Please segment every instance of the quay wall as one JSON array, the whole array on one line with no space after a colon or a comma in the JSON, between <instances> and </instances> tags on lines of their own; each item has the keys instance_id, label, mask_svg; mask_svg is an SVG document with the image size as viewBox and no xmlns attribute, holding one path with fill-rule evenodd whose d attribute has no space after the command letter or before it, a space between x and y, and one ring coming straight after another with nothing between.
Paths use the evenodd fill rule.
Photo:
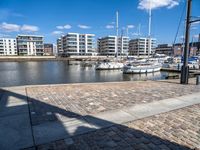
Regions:
<instances>
[{"instance_id":1,"label":"quay wall","mask_svg":"<svg viewBox=\"0 0 200 150\"><path fill-rule=\"evenodd\" d=\"M111 57L103 56L76 56L64 57L48 56L0 56L0 62L13 61L68 61L72 60L83 61L94 61L108 59L112 59L115 57L109 56Z\"/></svg>"}]
</instances>

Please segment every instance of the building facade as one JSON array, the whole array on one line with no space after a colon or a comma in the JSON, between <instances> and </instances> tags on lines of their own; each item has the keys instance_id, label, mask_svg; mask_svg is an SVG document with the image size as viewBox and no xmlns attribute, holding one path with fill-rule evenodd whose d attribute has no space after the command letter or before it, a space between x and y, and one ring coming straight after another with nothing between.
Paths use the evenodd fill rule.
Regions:
<instances>
[{"instance_id":1,"label":"building facade","mask_svg":"<svg viewBox=\"0 0 200 150\"><path fill-rule=\"evenodd\" d=\"M47 43L45 43L44 46L44 55L50 56L53 55L53 44Z\"/></svg>"},{"instance_id":2,"label":"building facade","mask_svg":"<svg viewBox=\"0 0 200 150\"><path fill-rule=\"evenodd\" d=\"M173 55L173 49L172 45L164 44L160 44L156 47L155 52L155 53L160 54L164 54L169 56Z\"/></svg>"},{"instance_id":3,"label":"building facade","mask_svg":"<svg viewBox=\"0 0 200 150\"><path fill-rule=\"evenodd\" d=\"M146 55L150 54L150 55L154 53L155 51L156 43L156 39L154 38L136 38L138 39L133 39L129 41L129 54L132 55L138 55L136 56L142 55ZM150 41L152 42L149 42Z\"/></svg>"},{"instance_id":4,"label":"building facade","mask_svg":"<svg viewBox=\"0 0 200 150\"><path fill-rule=\"evenodd\" d=\"M200 42L193 42L189 44L189 56L197 56L195 55L199 54L200 44ZM173 45L173 50L174 56L183 56L184 52L184 43L177 43Z\"/></svg>"},{"instance_id":5,"label":"building facade","mask_svg":"<svg viewBox=\"0 0 200 150\"><path fill-rule=\"evenodd\" d=\"M17 48L16 39L10 38L0 38L0 55L17 55Z\"/></svg>"},{"instance_id":6,"label":"building facade","mask_svg":"<svg viewBox=\"0 0 200 150\"><path fill-rule=\"evenodd\" d=\"M69 56L72 55L94 55L96 53L94 45L95 45L95 41L94 39L95 35L93 34L85 34L73 33L69 33L64 36L60 37L57 41L57 45L58 53L61 55Z\"/></svg>"},{"instance_id":7,"label":"building facade","mask_svg":"<svg viewBox=\"0 0 200 150\"><path fill-rule=\"evenodd\" d=\"M101 55L128 55L128 46L129 38L124 36L122 37L118 37L117 39L117 36L106 36L108 37L99 38L97 44L98 44L97 48L98 46L98 53Z\"/></svg>"},{"instance_id":8,"label":"building facade","mask_svg":"<svg viewBox=\"0 0 200 150\"><path fill-rule=\"evenodd\" d=\"M53 54L54 56L58 56L57 44L53 44Z\"/></svg>"},{"instance_id":9,"label":"building facade","mask_svg":"<svg viewBox=\"0 0 200 150\"><path fill-rule=\"evenodd\" d=\"M17 45L18 55L22 55L35 56L40 56L44 55L44 51L43 36L33 35L18 35L16 39L17 39Z\"/></svg>"},{"instance_id":10,"label":"building facade","mask_svg":"<svg viewBox=\"0 0 200 150\"><path fill-rule=\"evenodd\" d=\"M63 50L63 36L61 36L61 37L57 39L57 53L58 55L62 55L64 51Z\"/></svg>"}]
</instances>

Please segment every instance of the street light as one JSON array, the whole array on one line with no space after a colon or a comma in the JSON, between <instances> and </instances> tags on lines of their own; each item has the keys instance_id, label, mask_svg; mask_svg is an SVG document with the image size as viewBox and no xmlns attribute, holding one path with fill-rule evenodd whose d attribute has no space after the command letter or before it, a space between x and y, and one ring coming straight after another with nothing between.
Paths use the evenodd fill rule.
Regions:
<instances>
[{"instance_id":1,"label":"street light","mask_svg":"<svg viewBox=\"0 0 200 150\"><path fill-rule=\"evenodd\" d=\"M185 40L184 54L183 65L181 69L181 79L180 83L183 84L188 84L189 70L188 62L189 46L189 42L190 26L191 24L196 22L200 22L200 19L199 18L194 20L189 19L191 18L191 12L192 0L187 0L187 12L186 25Z\"/></svg>"},{"instance_id":2,"label":"street light","mask_svg":"<svg viewBox=\"0 0 200 150\"><path fill-rule=\"evenodd\" d=\"M192 0L187 0L187 12L186 25L185 40L184 55L183 61L183 65L181 69L181 78L180 83L183 84L188 84L189 69L188 62L189 41L190 27L190 22L191 8Z\"/></svg>"}]
</instances>

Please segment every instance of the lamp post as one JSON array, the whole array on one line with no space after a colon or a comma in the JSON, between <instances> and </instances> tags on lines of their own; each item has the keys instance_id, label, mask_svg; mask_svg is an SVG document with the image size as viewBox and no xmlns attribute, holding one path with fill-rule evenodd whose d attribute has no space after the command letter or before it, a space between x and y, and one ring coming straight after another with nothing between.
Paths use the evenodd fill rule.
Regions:
<instances>
[{"instance_id":1,"label":"lamp post","mask_svg":"<svg viewBox=\"0 0 200 150\"><path fill-rule=\"evenodd\" d=\"M191 9L192 0L187 0L187 12L186 25L185 40L184 54L183 58L184 56L183 61L183 65L181 69L181 78L180 83L183 84L188 84L189 70L188 62L189 46L189 41L190 27L191 21L190 23Z\"/></svg>"}]
</instances>

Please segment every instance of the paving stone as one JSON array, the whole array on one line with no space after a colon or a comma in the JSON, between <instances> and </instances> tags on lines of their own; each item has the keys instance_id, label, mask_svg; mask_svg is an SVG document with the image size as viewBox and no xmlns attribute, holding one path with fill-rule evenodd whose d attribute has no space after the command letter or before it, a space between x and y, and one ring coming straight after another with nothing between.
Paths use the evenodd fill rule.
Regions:
<instances>
[{"instance_id":1,"label":"paving stone","mask_svg":"<svg viewBox=\"0 0 200 150\"><path fill-rule=\"evenodd\" d=\"M36 149L70 149L74 150L113 149L172 149L174 150L179 149L183 150L197 148L200 144L200 104L195 105L159 114L134 121L129 120L130 122L121 125L104 120L108 111L112 112L112 121L119 120L118 116L127 116L128 111L125 115L123 110L121 114L113 113L118 109L126 110L126 108L140 104L145 104L155 102L159 102L163 99L171 99L178 96L182 96L186 94L194 93L200 91L200 87L193 84L185 85L163 82L146 81L144 82L108 83L82 84L55 86L31 87L27 88L28 99L31 112L36 112L31 117L34 133L37 133L38 137L36 141ZM81 125L77 122L85 123L85 121L94 124L84 127L78 128L72 128L74 124ZM45 141L48 137L46 124L49 124L48 132L53 134L50 136L54 137L57 133L57 137L49 142ZM183 101L183 107L190 99L189 95L186 99L182 98L178 99L179 101ZM94 117L99 115L101 113L105 115L98 118ZM199 103L198 99L194 99L193 103ZM104 125L105 128L98 128L98 124L100 126ZM42 134L46 135L46 139L42 138ZM170 101L174 104L178 102L178 101ZM168 105L169 109L172 105ZM57 123L55 126L51 125Z\"/></svg>"},{"instance_id":2,"label":"paving stone","mask_svg":"<svg viewBox=\"0 0 200 150\"><path fill-rule=\"evenodd\" d=\"M98 114L98 113L113 110L129 107L138 104L149 103L154 101L158 101L163 99L172 98L179 96L186 95L190 93L199 92L200 90L200 86L196 86L195 84L190 84L186 86L180 84L176 84L166 82L160 82L150 81L138 82L137 81L133 82L105 83L83 84L64 85L58 86L53 86L31 87L27 88L27 92L29 97L29 102L31 102L30 109L37 114L37 118L32 117L32 121L35 125L43 123L47 121L52 121L56 120L63 121L66 116L72 118L76 118L77 115L81 115ZM50 115L43 115L47 113L51 112L53 117L47 117ZM65 117L59 117L55 115L56 113L61 114ZM38 119L40 121L34 121Z\"/></svg>"}]
</instances>

